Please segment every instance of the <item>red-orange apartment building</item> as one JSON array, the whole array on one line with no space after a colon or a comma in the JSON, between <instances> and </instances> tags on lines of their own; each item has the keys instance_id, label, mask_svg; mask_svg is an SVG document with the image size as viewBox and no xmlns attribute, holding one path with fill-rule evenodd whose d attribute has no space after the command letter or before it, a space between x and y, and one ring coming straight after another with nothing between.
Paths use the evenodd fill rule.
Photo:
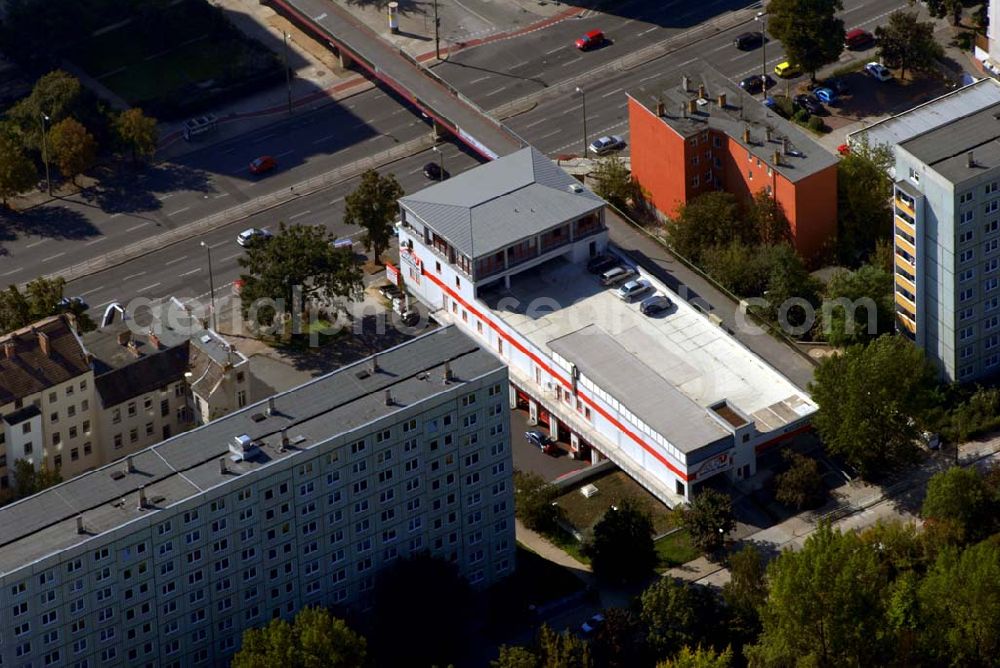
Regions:
<instances>
[{"instance_id":1,"label":"red-orange apartment building","mask_svg":"<svg viewBox=\"0 0 1000 668\"><path fill-rule=\"evenodd\" d=\"M837 225L837 158L810 138L804 131L782 118L713 69L705 65L685 76L659 79L628 91L632 174L649 195L658 212L672 218L680 206L700 194L714 190L725 190L747 200L761 190L767 190L781 207L788 220L795 248L803 258L814 259L827 243L834 241Z\"/></svg>"}]
</instances>

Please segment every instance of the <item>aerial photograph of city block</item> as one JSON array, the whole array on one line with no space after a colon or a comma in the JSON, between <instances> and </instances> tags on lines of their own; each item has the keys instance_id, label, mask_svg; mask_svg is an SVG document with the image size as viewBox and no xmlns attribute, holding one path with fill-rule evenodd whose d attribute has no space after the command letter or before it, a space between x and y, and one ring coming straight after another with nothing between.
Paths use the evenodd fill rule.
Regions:
<instances>
[{"instance_id":1,"label":"aerial photograph of city block","mask_svg":"<svg viewBox=\"0 0 1000 668\"><path fill-rule=\"evenodd\" d=\"M916 668L1000 666L1000 0L93 0L0 0L0 666L19 668Z\"/></svg>"}]
</instances>

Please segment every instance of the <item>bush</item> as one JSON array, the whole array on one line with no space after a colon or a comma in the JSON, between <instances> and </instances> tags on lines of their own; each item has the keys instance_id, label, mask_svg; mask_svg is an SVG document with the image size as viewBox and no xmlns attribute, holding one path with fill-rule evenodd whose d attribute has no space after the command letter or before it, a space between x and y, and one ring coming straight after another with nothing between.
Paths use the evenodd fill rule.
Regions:
<instances>
[{"instance_id":1,"label":"bush","mask_svg":"<svg viewBox=\"0 0 1000 668\"><path fill-rule=\"evenodd\" d=\"M776 498L781 503L799 510L815 508L822 504L825 494L825 488L819 466L816 460L792 451L785 451L784 456L790 465L788 469L776 477Z\"/></svg>"},{"instance_id":2,"label":"bush","mask_svg":"<svg viewBox=\"0 0 1000 668\"><path fill-rule=\"evenodd\" d=\"M795 115L795 107L792 99L784 95L776 95L771 97L775 103L774 111L788 120Z\"/></svg>"},{"instance_id":3,"label":"bush","mask_svg":"<svg viewBox=\"0 0 1000 668\"><path fill-rule=\"evenodd\" d=\"M560 511L553 503L558 495L558 490L544 481L542 477L534 473L515 471L513 481L515 489L515 515L530 529L544 533L556 529Z\"/></svg>"},{"instance_id":4,"label":"bush","mask_svg":"<svg viewBox=\"0 0 1000 668\"><path fill-rule=\"evenodd\" d=\"M810 118L810 115L808 111L804 109L800 109L796 111L792 117L792 120L797 123L806 124Z\"/></svg>"},{"instance_id":5,"label":"bush","mask_svg":"<svg viewBox=\"0 0 1000 668\"><path fill-rule=\"evenodd\" d=\"M807 127L812 130L819 133L824 131L826 127L824 121L820 117L816 116L810 116L807 122Z\"/></svg>"}]
</instances>

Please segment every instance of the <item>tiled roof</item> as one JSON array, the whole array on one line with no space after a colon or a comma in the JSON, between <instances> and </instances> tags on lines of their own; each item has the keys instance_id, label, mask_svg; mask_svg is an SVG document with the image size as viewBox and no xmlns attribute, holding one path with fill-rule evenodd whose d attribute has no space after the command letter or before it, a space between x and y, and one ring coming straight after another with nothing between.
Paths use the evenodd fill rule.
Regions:
<instances>
[{"instance_id":1,"label":"tiled roof","mask_svg":"<svg viewBox=\"0 0 1000 668\"><path fill-rule=\"evenodd\" d=\"M21 399L86 373L90 369L85 350L64 316L54 316L0 337L0 404L5 404L17 399ZM48 337L48 355L43 350L41 337ZM9 357L6 346L13 346Z\"/></svg>"}]
</instances>

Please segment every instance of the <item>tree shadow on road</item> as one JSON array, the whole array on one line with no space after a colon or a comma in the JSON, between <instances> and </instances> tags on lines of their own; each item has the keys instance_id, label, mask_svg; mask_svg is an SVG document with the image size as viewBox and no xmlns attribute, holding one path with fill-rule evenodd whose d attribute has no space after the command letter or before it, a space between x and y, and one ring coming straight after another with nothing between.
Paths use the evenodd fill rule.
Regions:
<instances>
[{"instance_id":1,"label":"tree shadow on road","mask_svg":"<svg viewBox=\"0 0 1000 668\"><path fill-rule=\"evenodd\" d=\"M106 213L136 213L156 211L162 208L162 201L156 197L156 193L166 193L178 191L188 191L206 193L217 192L206 172L170 163L163 163L138 168L128 165L117 165L102 171L97 185L83 190L80 195L86 202L96 206Z\"/></svg>"},{"instance_id":2,"label":"tree shadow on road","mask_svg":"<svg viewBox=\"0 0 1000 668\"><path fill-rule=\"evenodd\" d=\"M70 209L57 203L39 206L20 212L5 212L0 221L0 244L5 241L11 241L22 236L34 235L56 239L79 240L97 236L101 233L81 212ZM6 254L1 249L0 255Z\"/></svg>"}]
</instances>

